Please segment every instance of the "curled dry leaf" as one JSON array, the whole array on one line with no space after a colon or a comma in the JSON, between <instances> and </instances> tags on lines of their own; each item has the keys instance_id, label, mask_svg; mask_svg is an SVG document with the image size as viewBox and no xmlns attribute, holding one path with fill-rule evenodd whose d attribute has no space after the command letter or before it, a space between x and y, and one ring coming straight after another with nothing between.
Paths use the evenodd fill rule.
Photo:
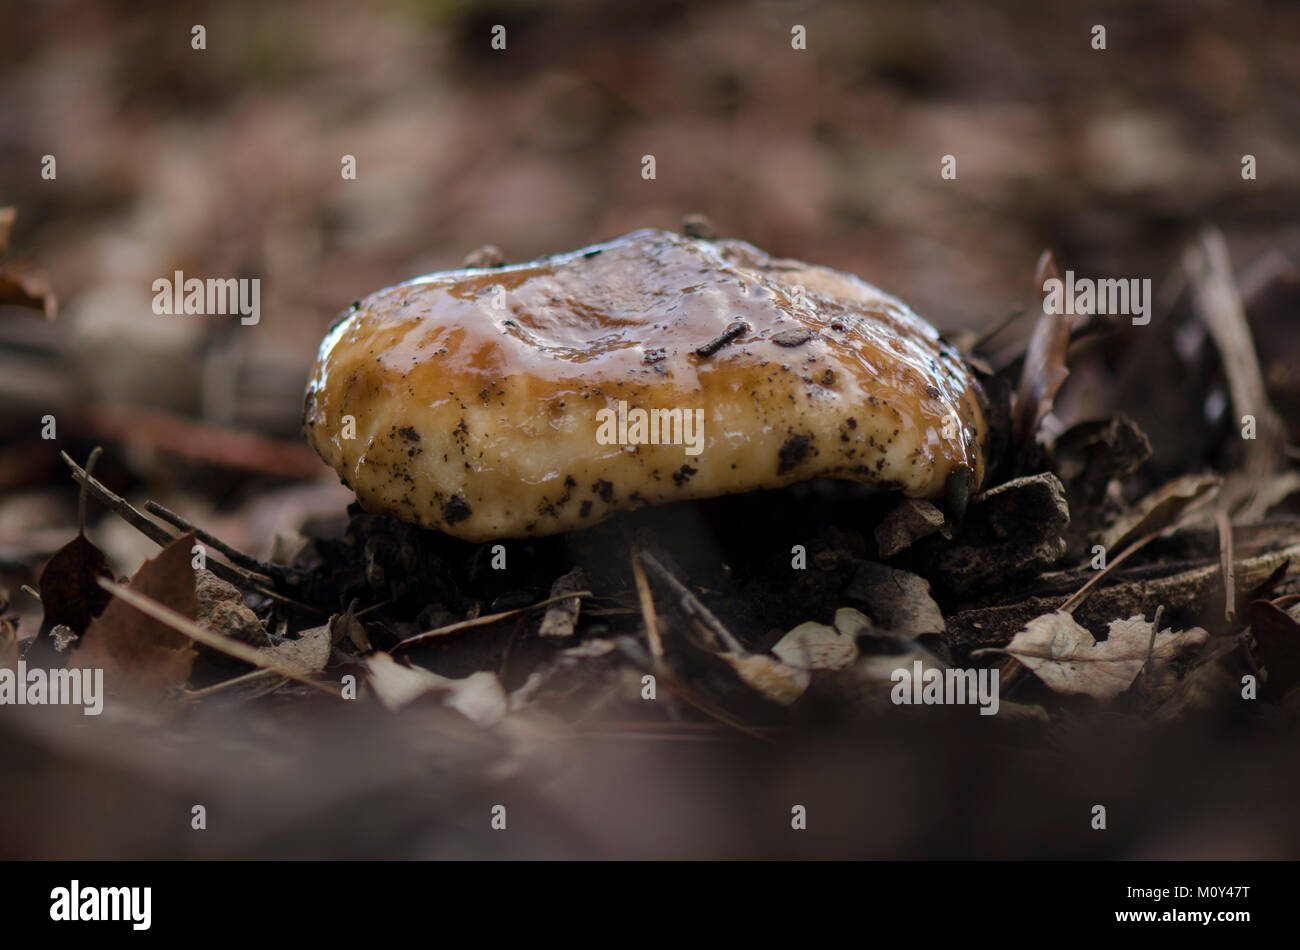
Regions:
<instances>
[{"instance_id":1,"label":"curled dry leaf","mask_svg":"<svg viewBox=\"0 0 1300 950\"><path fill-rule=\"evenodd\" d=\"M1157 691L1170 684L1172 662L1184 654L1200 649L1209 639L1207 631L1197 628L1177 632L1167 629L1153 634L1153 624L1141 616L1111 622L1107 640L1099 642L1067 612L1058 611L1035 618L1002 650L1019 661L1056 693L1088 696L1109 701L1127 690L1145 666Z\"/></svg>"},{"instance_id":2,"label":"curled dry leaf","mask_svg":"<svg viewBox=\"0 0 1300 950\"><path fill-rule=\"evenodd\" d=\"M836 612L834 626L813 622L806 622L793 628L770 651L789 666L807 670L828 670L843 669L854 664L859 654L856 639L857 631L870 626L870 621L858 611L848 608L842 608Z\"/></svg>"},{"instance_id":3,"label":"curled dry leaf","mask_svg":"<svg viewBox=\"0 0 1300 950\"><path fill-rule=\"evenodd\" d=\"M1072 325L1070 316L1064 313L1052 313L1045 306L1039 316L1027 350L1014 402L1013 437L1017 445L1024 446L1033 442L1042 419L1051 410L1055 396L1068 375L1067 359ZM1036 273L1037 286L1041 290L1048 279L1060 279L1050 251L1044 251L1038 262Z\"/></svg>"},{"instance_id":4,"label":"curled dry leaf","mask_svg":"<svg viewBox=\"0 0 1300 950\"><path fill-rule=\"evenodd\" d=\"M1267 677L1263 693L1269 699L1279 699L1300 687L1300 625L1291 614L1266 601L1255 601L1248 606L1251 628Z\"/></svg>"},{"instance_id":5,"label":"curled dry leaf","mask_svg":"<svg viewBox=\"0 0 1300 950\"><path fill-rule=\"evenodd\" d=\"M372 647L364 626L354 613L351 607L343 613L331 616L328 625L327 645L338 645L346 641L353 648L360 653L369 653Z\"/></svg>"},{"instance_id":6,"label":"curled dry leaf","mask_svg":"<svg viewBox=\"0 0 1300 950\"><path fill-rule=\"evenodd\" d=\"M767 654L739 654L730 652L717 654L734 670L741 680L768 699L783 706L791 705L801 697L811 683L811 676L808 670L795 667Z\"/></svg>"},{"instance_id":7,"label":"curled dry leaf","mask_svg":"<svg viewBox=\"0 0 1300 950\"><path fill-rule=\"evenodd\" d=\"M1105 531L1100 543L1109 551L1117 552L1138 537L1161 530L1171 525L1186 512L1209 501L1223 482L1218 476L1193 474L1177 477L1144 497Z\"/></svg>"},{"instance_id":8,"label":"curled dry leaf","mask_svg":"<svg viewBox=\"0 0 1300 950\"><path fill-rule=\"evenodd\" d=\"M16 669L18 657L18 634L16 621L9 617L0 617L0 669Z\"/></svg>"},{"instance_id":9,"label":"curled dry leaf","mask_svg":"<svg viewBox=\"0 0 1300 950\"><path fill-rule=\"evenodd\" d=\"M113 598L101 614L93 620L68 663L69 668L104 669L106 691L130 700L156 705L166 701L172 688L182 685L188 680L196 653L190 639L118 598ZM191 533L177 538L152 559L145 562L130 581L129 588L191 620L196 612L195 573L191 563L191 549L196 537Z\"/></svg>"},{"instance_id":10,"label":"curled dry leaf","mask_svg":"<svg viewBox=\"0 0 1300 950\"><path fill-rule=\"evenodd\" d=\"M490 672L477 672L464 679L451 679L423 669L404 666L398 663L387 652L374 652L365 660L370 684L380 702L391 711L395 711L429 693L441 696L444 704L455 709L472 721L483 726L493 726L506 716L509 704L507 696L497 676Z\"/></svg>"},{"instance_id":11,"label":"curled dry leaf","mask_svg":"<svg viewBox=\"0 0 1300 950\"><path fill-rule=\"evenodd\" d=\"M57 300L45 281L37 275L20 272L7 266L0 268L0 307L10 306L39 311L52 320L57 311ZM7 252L11 232L17 211L11 207L0 208L0 256Z\"/></svg>"},{"instance_id":12,"label":"curled dry leaf","mask_svg":"<svg viewBox=\"0 0 1300 950\"><path fill-rule=\"evenodd\" d=\"M56 659L61 651L56 648L52 637L55 626L65 626L78 636L85 633L94 617L98 616L109 603L112 596L98 585L98 578L114 579L106 555L81 532L75 538L56 552L42 570L38 581L43 611L43 619L31 659L35 662L49 662Z\"/></svg>"}]
</instances>

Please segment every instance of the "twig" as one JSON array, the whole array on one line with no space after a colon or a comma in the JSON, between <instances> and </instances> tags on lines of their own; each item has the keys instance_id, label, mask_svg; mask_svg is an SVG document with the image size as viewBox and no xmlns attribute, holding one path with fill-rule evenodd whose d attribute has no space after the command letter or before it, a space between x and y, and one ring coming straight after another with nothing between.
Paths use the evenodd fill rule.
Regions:
<instances>
[{"instance_id":1,"label":"twig","mask_svg":"<svg viewBox=\"0 0 1300 950\"><path fill-rule=\"evenodd\" d=\"M161 546L166 546L177 537L145 516L126 501L109 490L74 462L66 452L61 451L60 456L66 465L71 469L74 479L101 502L146 536Z\"/></svg>"},{"instance_id":2,"label":"twig","mask_svg":"<svg viewBox=\"0 0 1300 950\"><path fill-rule=\"evenodd\" d=\"M61 451L60 456L72 472L74 479L88 490L90 494L160 546L165 547L178 537L148 518L128 502L108 489L74 462L66 453ZM243 569L210 559L205 566L215 575L232 584L279 601L309 613L322 614L324 611L281 594L266 585L271 579L257 576Z\"/></svg>"},{"instance_id":3,"label":"twig","mask_svg":"<svg viewBox=\"0 0 1300 950\"><path fill-rule=\"evenodd\" d=\"M971 352L979 349L985 345L995 336L1014 323L1027 312L1025 308L1018 308L1013 310L992 326L986 329L975 338L968 348Z\"/></svg>"},{"instance_id":4,"label":"twig","mask_svg":"<svg viewBox=\"0 0 1300 950\"><path fill-rule=\"evenodd\" d=\"M391 652L426 640L459 632L463 630L486 625L556 603L572 599L592 596L592 592L584 590L549 598L527 606L454 623L417 634L401 641L392 647Z\"/></svg>"},{"instance_id":5,"label":"twig","mask_svg":"<svg viewBox=\"0 0 1300 950\"><path fill-rule=\"evenodd\" d=\"M642 615L645 624L652 655L657 664L665 655L653 599L640 557L639 551L633 543L630 548L630 559Z\"/></svg>"},{"instance_id":6,"label":"twig","mask_svg":"<svg viewBox=\"0 0 1300 950\"><path fill-rule=\"evenodd\" d=\"M264 575L269 578L286 574L283 565L263 562L231 546L158 503L151 500L145 503L146 510L185 532L192 532L205 544L217 550L233 563L252 572Z\"/></svg>"},{"instance_id":7,"label":"twig","mask_svg":"<svg viewBox=\"0 0 1300 950\"><path fill-rule=\"evenodd\" d=\"M279 680L275 685L248 698L254 698L272 692L287 681L287 677L266 669L257 669L235 677L204 688L184 692L184 698L191 701L196 701L232 688L261 680Z\"/></svg>"},{"instance_id":8,"label":"twig","mask_svg":"<svg viewBox=\"0 0 1300 950\"><path fill-rule=\"evenodd\" d=\"M1220 541L1220 562L1225 594L1224 618L1230 623L1234 620L1236 612L1235 591L1234 556L1233 529L1226 510L1221 507L1216 510L1215 519Z\"/></svg>"},{"instance_id":9,"label":"twig","mask_svg":"<svg viewBox=\"0 0 1300 950\"><path fill-rule=\"evenodd\" d=\"M1159 530L1143 536L1131 544L1117 556L1109 561L1106 567L1098 572L1057 609L1071 614L1090 589L1128 558L1160 535L1161 531Z\"/></svg>"},{"instance_id":10,"label":"twig","mask_svg":"<svg viewBox=\"0 0 1300 950\"><path fill-rule=\"evenodd\" d=\"M99 585L138 610L193 640L260 668L297 681L338 698L340 694L330 687L320 683L291 666L285 665L261 651L233 638L208 630L183 615L135 590L99 577Z\"/></svg>"},{"instance_id":11,"label":"twig","mask_svg":"<svg viewBox=\"0 0 1300 950\"><path fill-rule=\"evenodd\" d=\"M1251 333L1234 277L1226 243L1218 229L1209 228L1202 232L1197 246L1187 250L1184 260L1190 281L1194 309L1219 350L1235 416L1252 415L1256 421L1256 438L1247 441L1245 467L1252 474L1269 474L1280 469L1284 450L1285 428L1269 400Z\"/></svg>"},{"instance_id":12,"label":"twig","mask_svg":"<svg viewBox=\"0 0 1300 950\"><path fill-rule=\"evenodd\" d=\"M640 551L639 558L642 564L661 581L671 588L678 597L686 614L698 621L719 638L728 651L744 654L749 653L721 622L690 590L648 552Z\"/></svg>"},{"instance_id":13,"label":"twig","mask_svg":"<svg viewBox=\"0 0 1300 950\"><path fill-rule=\"evenodd\" d=\"M85 483L81 483L78 497L78 510L77 517L78 531L83 537L85 533L86 513L87 487ZM96 446L91 452L86 463L85 470L88 479L90 478L97 463L103 453L102 447Z\"/></svg>"}]
</instances>

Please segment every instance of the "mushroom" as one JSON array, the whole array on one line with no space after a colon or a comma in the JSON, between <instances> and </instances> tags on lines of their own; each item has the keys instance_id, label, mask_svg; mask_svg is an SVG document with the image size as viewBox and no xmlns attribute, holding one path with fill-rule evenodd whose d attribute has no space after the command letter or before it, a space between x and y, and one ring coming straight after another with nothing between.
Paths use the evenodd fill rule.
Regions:
<instances>
[{"instance_id":1,"label":"mushroom","mask_svg":"<svg viewBox=\"0 0 1300 950\"><path fill-rule=\"evenodd\" d=\"M770 256L744 241L693 239L663 230L641 230L602 244L516 266L464 269L428 275L377 292L354 304L323 339L304 403L306 437L368 509L472 541L546 535L589 526L622 509L782 486L821 477L877 483L915 497L948 497L958 509L983 480L986 425L980 388L960 355L904 303L847 273Z\"/></svg>"}]
</instances>

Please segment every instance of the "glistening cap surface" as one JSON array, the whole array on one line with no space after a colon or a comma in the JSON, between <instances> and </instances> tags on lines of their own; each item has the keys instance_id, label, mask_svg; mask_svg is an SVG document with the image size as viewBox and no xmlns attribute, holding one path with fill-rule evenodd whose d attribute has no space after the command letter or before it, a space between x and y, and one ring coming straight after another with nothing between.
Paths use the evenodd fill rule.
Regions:
<instances>
[{"instance_id":1,"label":"glistening cap surface","mask_svg":"<svg viewBox=\"0 0 1300 950\"><path fill-rule=\"evenodd\" d=\"M875 482L915 496L942 497L952 475L977 488L983 476L986 433L975 380L959 355L901 301L848 274L791 260L776 260L744 242L699 240L647 229L574 252L505 268L460 270L431 275L371 294L351 310L324 340L307 390L305 428L310 443L355 491L364 508L471 540L544 535L591 525L620 509L780 486L818 476Z\"/></svg>"}]
</instances>

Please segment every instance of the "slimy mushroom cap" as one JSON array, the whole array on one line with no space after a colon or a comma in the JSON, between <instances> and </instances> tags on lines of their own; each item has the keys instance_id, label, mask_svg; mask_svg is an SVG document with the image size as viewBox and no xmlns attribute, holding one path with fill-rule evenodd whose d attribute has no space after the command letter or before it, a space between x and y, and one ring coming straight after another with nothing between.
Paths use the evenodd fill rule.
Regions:
<instances>
[{"instance_id":1,"label":"slimy mushroom cap","mask_svg":"<svg viewBox=\"0 0 1300 950\"><path fill-rule=\"evenodd\" d=\"M644 230L570 253L509 267L464 269L430 275L376 292L353 306L323 340L307 391L305 425L309 442L355 491L364 508L473 541L551 534L594 524L617 510L768 488L819 477L874 482L918 497L942 497L953 475L974 490L983 478L986 432L978 385L960 355L902 302L851 275L797 261L774 259L746 242L694 239L663 231ZM659 444L649 443L633 425L637 417L655 421ZM700 432L684 429L700 419Z\"/></svg>"}]
</instances>

